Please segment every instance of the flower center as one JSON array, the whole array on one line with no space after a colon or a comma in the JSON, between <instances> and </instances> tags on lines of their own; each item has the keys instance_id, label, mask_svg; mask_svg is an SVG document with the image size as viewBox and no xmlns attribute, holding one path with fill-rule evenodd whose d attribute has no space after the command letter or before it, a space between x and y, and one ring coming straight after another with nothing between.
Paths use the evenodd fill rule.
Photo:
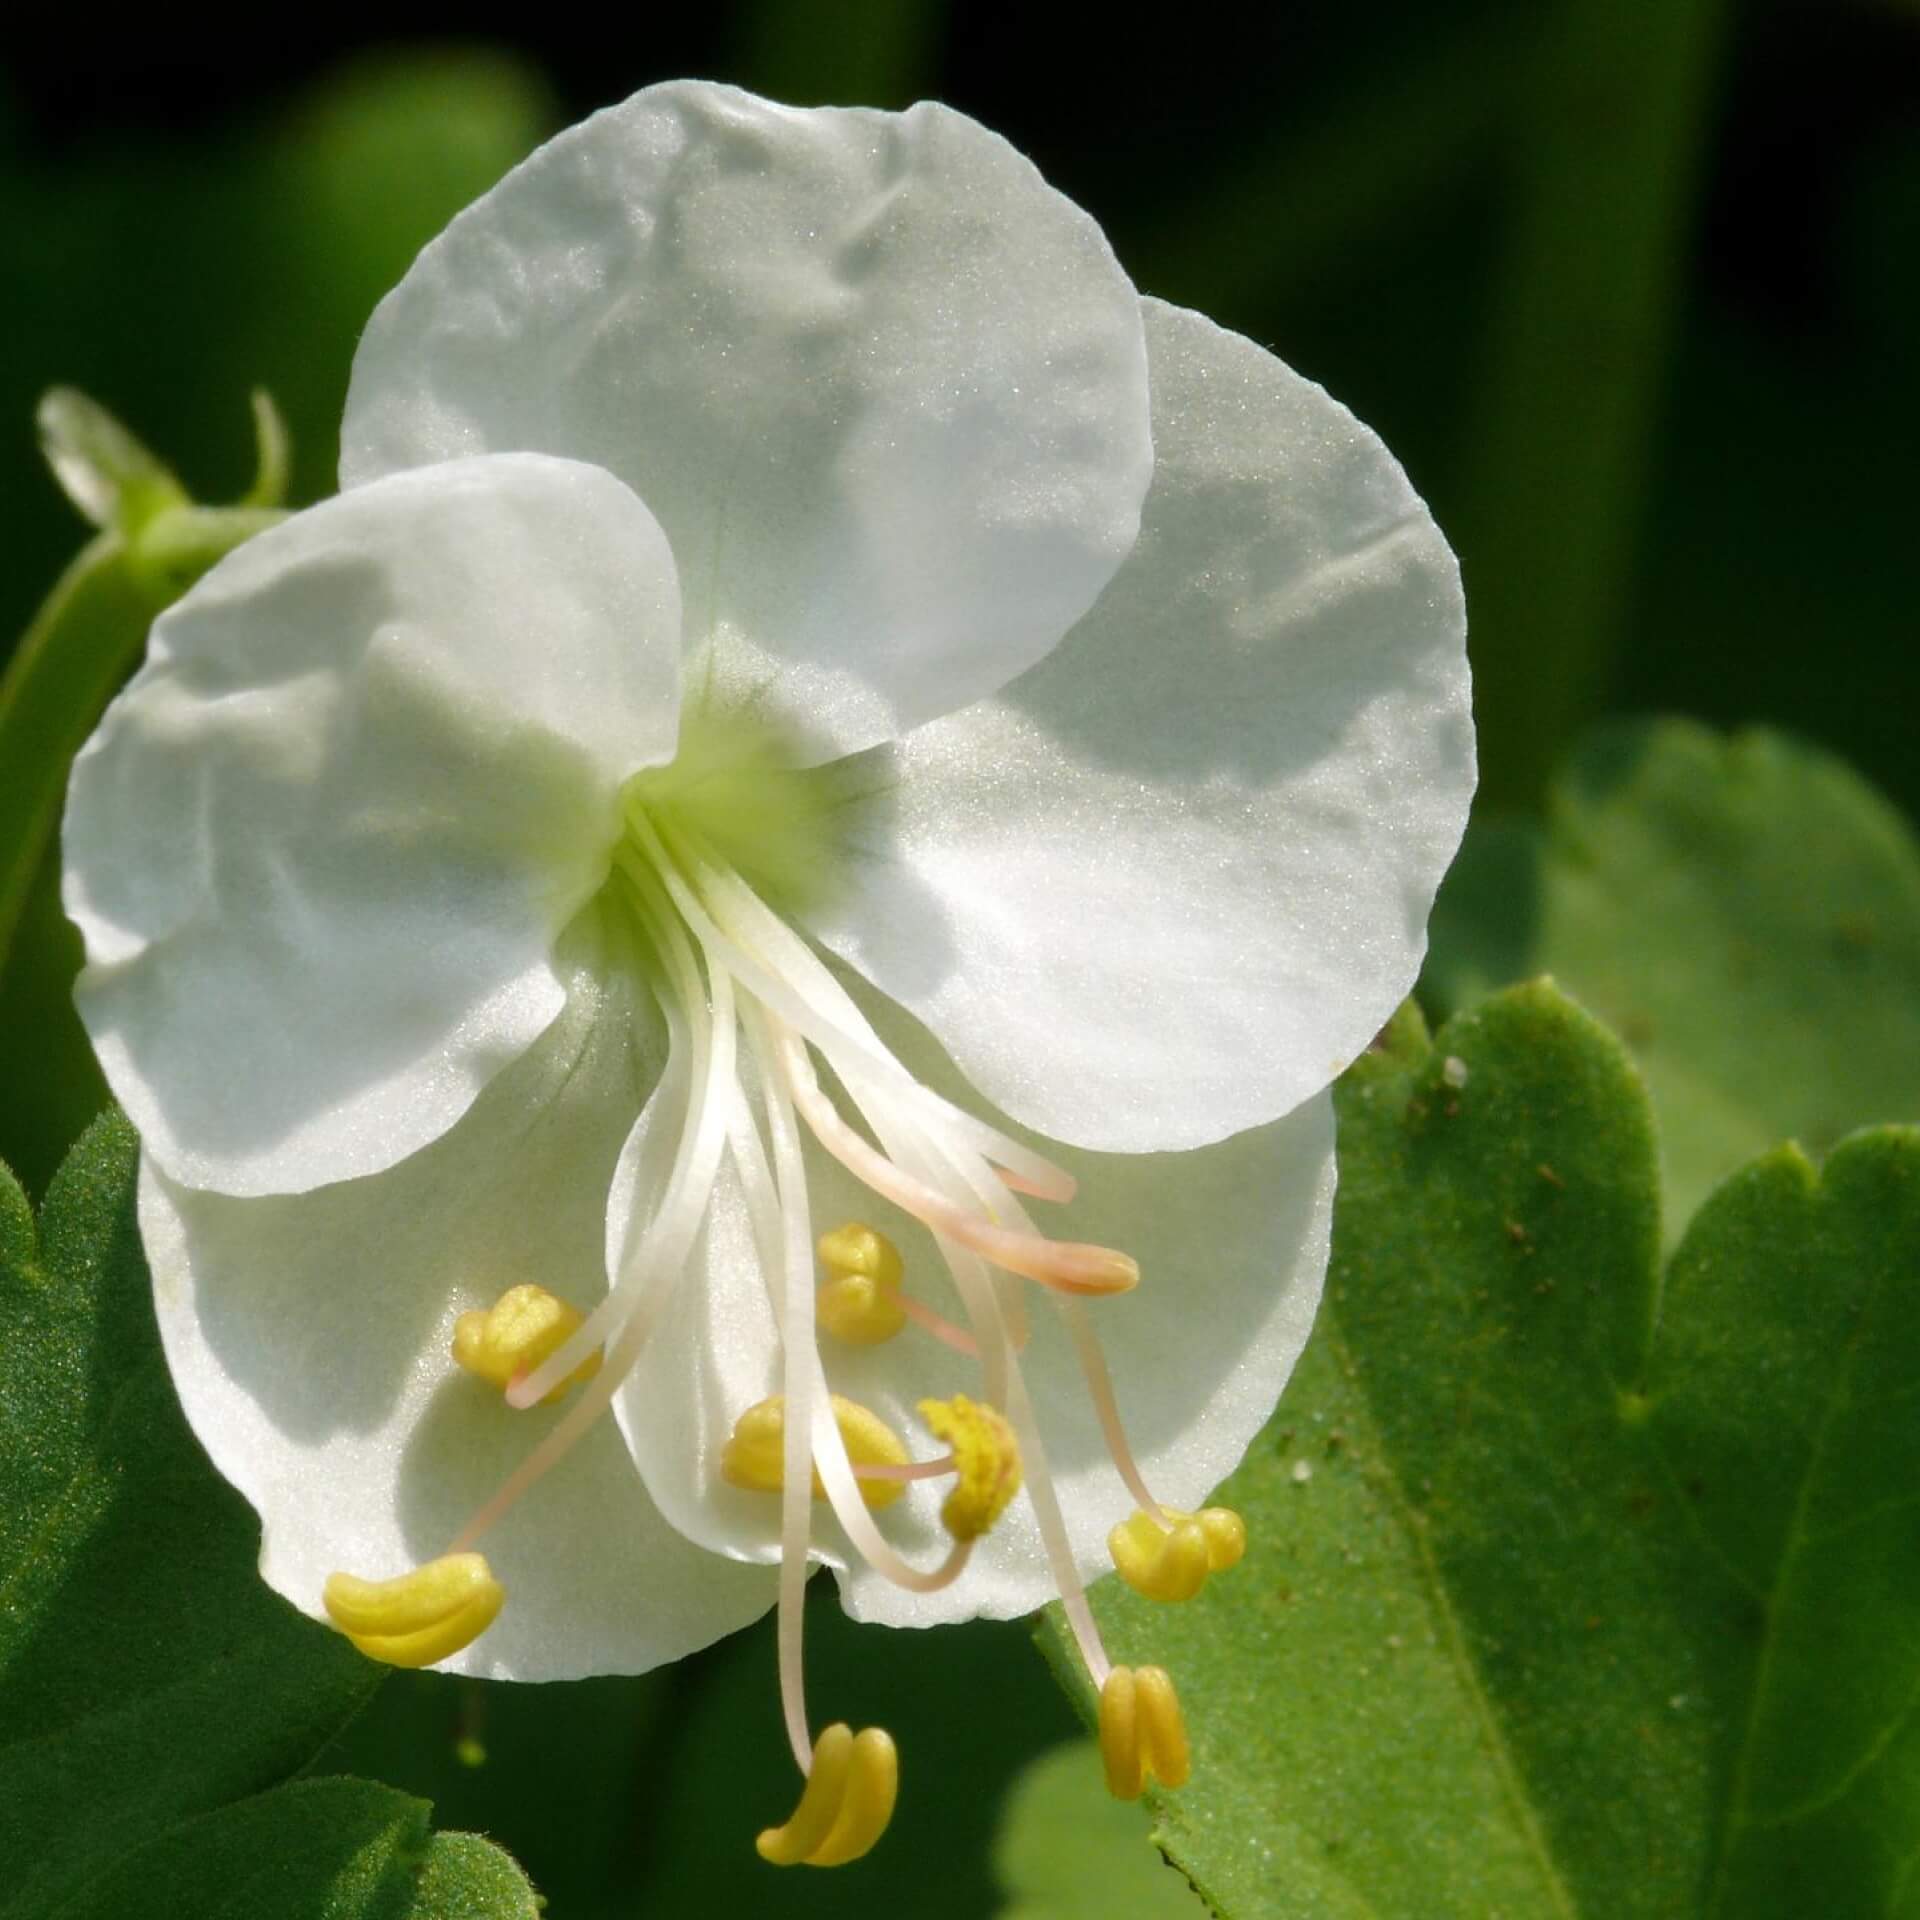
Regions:
<instances>
[{"instance_id":1,"label":"flower center","mask_svg":"<svg viewBox=\"0 0 1920 1920\"><path fill-rule=\"evenodd\" d=\"M1087 1603L1023 1371L1029 1282L1040 1285L1064 1317L1109 1450L1139 1509L1113 1530L1114 1559L1132 1586L1159 1599L1189 1598L1211 1570L1231 1564L1229 1515L1177 1515L1156 1502L1133 1457L1088 1303L1135 1286L1139 1269L1124 1252L1042 1233L1024 1201L1070 1202L1076 1183L1062 1168L921 1084L887 1048L834 973L769 901L797 907L828 892L845 868L846 810L877 791L872 764L797 771L781 763L770 735L693 724L676 763L631 783L606 898L611 927L633 941L667 1026L669 1058L655 1099L681 1122L639 1176L640 1210L606 1296L583 1318L534 1289L517 1289L489 1314L464 1316L455 1356L520 1410L579 1389L556 1423L450 1547L466 1566L474 1542L559 1460L606 1407L645 1347L688 1268L725 1159L733 1161L781 1349L780 1393L741 1412L719 1464L724 1479L779 1500L778 1648L784 1717L797 1764L811 1783L794 1822L761 1838L767 1856L828 1862L866 1850L892 1804L892 1743L835 1729L831 1767L809 1737L802 1676L801 1622L816 1493L826 1499L853 1549L885 1579L922 1594L951 1585L1010 1499L1024 1486L1064 1610L1096 1687L1127 1696L1101 1721L1113 1776L1137 1784L1152 1769L1172 1785L1178 1706L1163 1676L1151 1683L1152 1715L1134 1711L1131 1670L1111 1667ZM874 1413L830 1392L818 1330L854 1346L931 1336L978 1369L977 1396L921 1401L921 1417L948 1450L919 1462ZM818 1241L828 1283L815 1285L816 1248L802 1144L805 1134L877 1195L923 1226L960 1299L964 1328L913 1296L898 1248L870 1226L849 1222ZM915 1566L887 1538L876 1517L913 1479L952 1478L942 1513L952 1544L934 1567ZM381 1638L374 1589L358 1582L352 1632L363 1647ZM479 1605L440 1611L485 1626ZM816 1061L829 1067L839 1096L823 1088Z\"/></svg>"}]
</instances>

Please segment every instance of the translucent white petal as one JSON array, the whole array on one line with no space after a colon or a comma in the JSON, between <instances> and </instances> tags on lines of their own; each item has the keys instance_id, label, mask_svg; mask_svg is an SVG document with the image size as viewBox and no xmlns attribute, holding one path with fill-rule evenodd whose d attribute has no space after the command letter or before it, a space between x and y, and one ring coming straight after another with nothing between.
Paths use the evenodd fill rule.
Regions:
<instances>
[{"instance_id":1,"label":"translucent white petal","mask_svg":"<svg viewBox=\"0 0 1920 1920\"><path fill-rule=\"evenodd\" d=\"M1431 899L1463 829L1474 773L1463 613L1455 560L1387 449L1336 402L1257 347L1193 314L1147 301L1158 462L1138 547L1095 609L1048 659L994 697L917 730L894 746L891 827L873 833L857 879L817 929L852 965L927 1022L974 1084L1041 1133L1104 1149L1135 1151L1215 1140L1285 1111L1331 1080L1377 1031L1416 976Z\"/></svg>"},{"instance_id":2,"label":"translucent white petal","mask_svg":"<svg viewBox=\"0 0 1920 1920\"><path fill-rule=\"evenodd\" d=\"M1332 1101L1322 1094L1281 1120L1190 1152L1119 1156L1045 1146L1082 1184L1070 1207L1031 1206L1041 1227L1123 1248L1142 1262L1139 1289L1093 1308L1138 1461L1160 1498L1191 1509L1233 1469L1272 1410L1310 1330L1325 1271L1334 1181ZM777 1499L728 1487L718 1474L718 1456L740 1412L778 1388L778 1346L737 1181L722 1179L712 1226L650 1369L638 1371L620 1401L621 1421L655 1500L678 1528L722 1553L767 1561L778 1556ZM1029 1293L1033 1339L1023 1359L1079 1567L1089 1580L1111 1569L1105 1534L1134 1507L1109 1458L1072 1349L1044 1294ZM814 1504L816 1550L839 1569L848 1608L859 1617L906 1625L1024 1614L1054 1596L1037 1527L1024 1497L1006 1512L956 1585L930 1597L904 1593L860 1563L824 1503ZM858 1350L819 1336L831 1388L879 1412L923 1459L940 1450L918 1419L917 1401L981 1391L977 1366L912 1326L884 1345ZM808 1153L815 1234L854 1218L890 1233L906 1257L908 1291L962 1324L962 1308L926 1231L878 1200L823 1154ZM937 1565L949 1543L937 1520L945 1482L916 1484L881 1517L887 1537L921 1566ZM861 1002L901 1058L940 1092L982 1111L924 1034L864 993Z\"/></svg>"},{"instance_id":3,"label":"translucent white petal","mask_svg":"<svg viewBox=\"0 0 1920 1920\"><path fill-rule=\"evenodd\" d=\"M342 484L479 450L533 448L602 463L641 493L668 532L679 567L690 647L720 638L733 691L772 706L811 735L815 758L864 746L998 686L1044 654L1091 603L1132 543L1152 463L1139 305L1097 227L1003 141L954 111L924 103L905 113L780 108L728 87L679 82L649 89L556 138L452 223L377 310L358 351L343 435Z\"/></svg>"},{"instance_id":4,"label":"translucent white petal","mask_svg":"<svg viewBox=\"0 0 1920 1920\"><path fill-rule=\"evenodd\" d=\"M456 1369L447 1354L454 1317L532 1279L584 1309L601 1291L605 1196L620 1143L659 1066L645 1009L630 984L574 974L566 1009L524 1057L496 1078L449 1134L392 1170L313 1193L242 1200L178 1186L148 1162L140 1208L166 1355L190 1422L216 1464L262 1515L264 1576L295 1605L319 1617L322 1582L335 1569L381 1579L437 1555L559 1415L552 1407L514 1414L497 1391ZM612 1423L604 1419L480 1544L508 1593L499 1621L449 1666L473 1674L537 1680L645 1669L682 1656L755 1617L773 1602L772 1577L697 1549L659 1518Z\"/></svg>"},{"instance_id":5,"label":"translucent white petal","mask_svg":"<svg viewBox=\"0 0 1920 1920\"><path fill-rule=\"evenodd\" d=\"M300 1190L388 1167L450 1127L485 1082L553 1020L564 996L550 958L555 936L605 878L623 779L672 755L677 730L678 602L670 553L646 507L607 473L540 455L465 461L393 479L316 507L238 549L156 624L146 662L75 764L65 826L66 906L88 943L78 1002L109 1080L155 1159L177 1180L234 1194Z\"/></svg>"}]
</instances>

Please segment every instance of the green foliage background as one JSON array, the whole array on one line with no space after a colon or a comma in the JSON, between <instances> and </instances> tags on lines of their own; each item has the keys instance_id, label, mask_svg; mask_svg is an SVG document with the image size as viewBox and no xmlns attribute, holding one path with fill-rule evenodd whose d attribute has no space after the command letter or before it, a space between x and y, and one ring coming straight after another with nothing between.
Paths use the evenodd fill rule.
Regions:
<instances>
[{"instance_id":1,"label":"green foliage background","mask_svg":"<svg viewBox=\"0 0 1920 1920\"><path fill-rule=\"evenodd\" d=\"M1409 1014L1344 1089L1347 1183L1332 1309L1240 1495L1265 1520L1249 1567L1140 1642L1182 1652L1215 1781L1155 1807L1162 1839L1216 1902L1242 1914L1900 1913L1920 1827L1902 1707L1920 1683L1902 1532L1853 1529L1851 1557L1778 1569L1757 1514L1847 1493L1795 1468L1813 1408L1880 1404L1822 1377L1808 1287L1847 1295L1849 1354L1904 1350L1898 1272L1868 1302L1857 1276L1914 1251L1860 1185L1905 1180L1910 1136L1875 1133L1816 1173L1781 1141L1824 1157L1857 1127L1920 1120L1920 901L1912 449L1920 443L1920 16L1898 0L1572 0L1196 9L1138 31L1114 14L893 0L768 0L460 45L398 44L338 20L242 51L131 36L56 75L20 59L1 68L0 633L19 634L84 532L37 463L32 407L55 381L96 394L210 499L238 497L251 474L247 390L270 388L294 429L296 499L325 494L356 331L419 244L557 124L673 71L704 72L795 101L948 98L1003 131L1100 219L1140 286L1237 326L1329 385L1398 450L1461 552L1471 608L1486 801L1439 914L1423 998L1439 1039ZM530 1897L481 1831L506 1845L561 1920L728 1908L797 1915L874 1900L919 1917L1200 1912L1146 1844L1147 1820L1092 1791L1074 1716L1014 1626L910 1636L855 1632L817 1595L812 1661L820 1696L900 1737L908 1787L889 1845L852 1875L771 1874L750 1839L790 1798L764 1630L648 1679L518 1691L399 1675L355 1713L366 1679L253 1583L248 1516L172 1429L114 1198L112 1130L93 1136L34 1239L22 1198L0 1194L10 1314L43 1316L4 1352L10 1506L0 1513L0 1808L42 1836L46 1886L0 1912L162 1912L513 1913ZM65 1000L76 957L46 868L0 979L0 1153L36 1199L105 1097ZM158 1423L54 1529L71 1557L30 1590L8 1527L113 1450L71 1369L129 1369L112 1420ZM53 1603L74 1652L104 1651L116 1710L87 1751L125 1790L77 1812L54 1737L89 1720L101 1673L49 1652ZM1669 1400L1648 1301L1712 1302L1691 1382ZM1910 1452L1897 1411L1846 1441L1857 1480L1897 1502ZM247 1751L214 1730L253 1660L287 1692ZM235 1867L269 1835L327 1891L281 1907ZM1394 1143L1450 1056L1470 1076L1420 1152ZM1499 1439L1458 1444L1435 1402L1459 1362ZM1789 1629L1772 1691L1738 1677L1752 1607ZM1698 1497L1658 1482L1662 1448L1721 1452ZM1578 1794L1673 1822L1671 1834L1580 1826ZM168 1566L203 1545L225 1570L224 1600ZM1655 709L1691 722L1588 733L1595 719ZM1575 1273L1625 1289L1583 1324ZM1751 1516L1715 1505L1726 1486L1773 1486ZM1697 1617L1711 1562L1728 1595L1716 1629ZM184 1518L163 1540L134 1525L158 1499ZM1140 1609L1102 1594L1123 1646ZM1258 1725L1225 1712L1254 1674Z\"/></svg>"}]
</instances>

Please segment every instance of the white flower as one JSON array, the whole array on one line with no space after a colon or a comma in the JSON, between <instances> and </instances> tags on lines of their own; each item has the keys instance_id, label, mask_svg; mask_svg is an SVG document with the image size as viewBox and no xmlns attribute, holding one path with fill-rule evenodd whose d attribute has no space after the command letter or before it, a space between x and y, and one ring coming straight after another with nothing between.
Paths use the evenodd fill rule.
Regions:
<instances>
[{"instance_id":1,"label":"white flower","mask_svg":"<svg viewBox=\"0 0 1920 1920\"><path fill-rule=\"evenodd\" d=\"M148 659L76 765L66 823L67 902L89 948L80 1003L110 1080L146 1143L140 1209L168 1361L195 1431L264 1519L264 1576L316 1615L330 1572L393 1575L483 1528L506 1606L450 1667L523 1679L650 1668L724 1634L800 1588L810 1534L857 1616L906 1624L1026 1612L1060 1590L1102 1675L1081 1589L1136 1506L1194 1507L1261 1426L1307 1333L1324 1268L1333 1172L1329 1085L1408 989L1473 780L1455 563L1391 456L1336 403L1251 343L1133 291L1096 228L1002 141L954 112L787 111L720 86L655 87L554 140L451 225L377 312L357 356L339 495L242 547L155 625ZM966 1391L1011 1419L1031 1491L980 1539L949 1543L938 1518L952 1475L913 1481L877 1521L857 1493L827 1387L930 1457L913 1408ZM878 1345L816 1337L813 1236L847 1219L880 1225L905 1255L909 1324ZM505 1398L448 1358L456 1321L525 1282L597 1313ZM771 1492L731 1484L720 1465L743 1413L779 1392L804 1417L770 1428ZM604 1342L604 1364L562 1404L530 1406ZM831 1508L811 1507L796 1471L811 1435ZM787 1707L804 1767L794 1614Z\"/></svg>"}]
</instances>

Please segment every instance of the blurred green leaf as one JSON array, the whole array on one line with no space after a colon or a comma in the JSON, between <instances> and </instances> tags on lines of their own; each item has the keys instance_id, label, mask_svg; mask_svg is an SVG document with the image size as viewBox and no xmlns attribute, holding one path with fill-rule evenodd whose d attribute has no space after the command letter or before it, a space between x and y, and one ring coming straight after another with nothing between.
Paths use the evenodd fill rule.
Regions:
<instances>
[{"instance_id":1,"label":"blurred green leaf","mask_svg":"<svg viewBox=\"0 0 1920 1920\"><path fill-rule=\"evenodd\" d=\"M1655 418L1680 305L1675 298L1729 8L1726 0L1554 0L1523 27L1537 41L1516 124L1508 255L1488 326L1459 514L1449 522L1464 559L1483 750L1483 786L1502 805L1535 805L1572 733L1595 709L1622 641Z\"/></svg>"},{"instance_id":2,"label":"blurred green leaf","mask_svg":"<svg viewBox=\"0 0 1920 1920\"><path fill-rule=\"evenodd\" d=\"M1681 721L1609 729L1578 753L1553 790L1545 827L1476 823L1434 914L1431 959L1423 989L1443 1011L1468 1003L1493 986L1546 971L1621 1035L1649 1082L1659 1123L1670 1241L1714 1184L1758 1153L1790 1137L1820 1155L1857 1124L1920 1118L1920 845L1904 820L1839 760L1781 735L1755 732L1726 740Z\"/></svg>"},{"instance_id":3,"label":"blurred green leaf","mask_svg":"<svg viewBox=\"0 0 1920 1920\"><path fill-rule=\"evenodd\" d=\"M1140 1810L1112 1799L1106 1791L1096 1744L1082 1739L1035 1759L1014 1782L1007 1797L995 1849L995 1866L1009 1898L995 1920L1199 1920L1206 1910L1185 1882L1151 1847Z\"/></svg>"},{"instance_id":4,"label":"blurred green leaf","mask_svg":"<svg viewBox=\"0 0 1920 1920\"><path fill-rule=\"evenodd\" d=\"M0 1168L0 1634L0 1832L9 1836L0 1915L39 1920L176 1826L271 1785L302 1766L371 1692L379 1674L341 1639L286 1607L257 1577L258 1526L246 1504L210 1468L180 1413L157 1338L133 1209L137 1146L129 1126L113 1114L91 1128L52 1185L37 1233L22 1191ZM152 1910L137 1900L117 1912Z\"/></svg>"},{"instance_id":5,"label":"blurred green leaf","mask_svg":"<svg viewBox=\"0 0 1920 1920\"><path fill-rule=\"evenodd\" d=\"M266 385L287 410L297 454L295 496L307 498L334 491L339 427L353 352L371 310L401 277L421 247L555 129L559 111L547 87L529 67L505 53L456 46L369 56L339 68L276 127L264 147L247 272L246 331L237 343L243 378Z\"/></svg>"},{"instance_id":6,"label":"blurred green leaf","mask_svg":"<svg viewBox=\"0 0 1920 1920\"><path fill-rule=\"evenodd\" d=\"M632 1910L634 1903L613 1901L612 1889L630 1887L640 1867L643 1794L651 1757L664 1737L661 1715L674 1690L674 1674L666 1670L638 1677L606 1677L533 1686L430 1672L395 1672L374 1701L318 1760L318 1768L379 1778L431 1801L443 1825L483 1829L507 1846L554 1908L570 1920ZM737 1830L714 1844L738 1843Z\"/></svg>"},{"instance_id":7,"label":"blurred green leaf","mask_svg":"<svg viewBox=\"0 0 1920 1920\"><path fill-rule=\"evenodd\" d=\"M769 96L794 105L861 105L900 110L918 99L938 94L936 58L946 25L947 0L892 0L880 7L867 0L738 0L732 25L733 61L744 83Z\"/></svg>"},{"instance_id":8,"label":"blurred green leaf","mask_svg":"<svg viewBox=\"0 0 1920 1920\"><path fill-rule=\"evenodd\" d=\"M532 1889L504 1853L476 1835L429 1833L427 1804L376 1784L349 1778L296 1782L194 1820L136 1852L59 1909L59 1920L225 1920L535 1920L540 1910Z\"/></svg>"},{"instance_id":9,"label":"blurred green leaf","mask_svg":"<svg viewBox=\"0 0 1920 1920\"><path fill-rule=\"evenodd\" d=\"M1911 1784L1920 1765L1920 1537L1911 1526L1920 1434L1909 1413L1920 1364L1920 1131L1856 1135L1819 1175L1790 1148L1743 1172L1705 1207L1659 1288L1653 1143L1646 1098L1622 1048L1545 983L1513 990L1447 1025L1429 1047L1410 1013L1340 1088L1341 1183L1323 1321L1271 1427L1221 1496L1246 1514L1255 1543L1243 1565L1185 1608L1160 1609L1107 1582L1095 1603L1118 1660L1164 1662L1179 1680L1196 1755L1193 1784L1155 1799L1161 1843L1224 1914L1377 1920L1558 1916L1799 1920L1894 1914L1920 1826Z\"/></svg>"},{"instance_id":10,"label":"blurred green leaf","mask_svg":"<svg viewBox=\"0 0 1920 1920\"><path fill-rule=\"evenodd\" d=\"M1188 167L1165 169L1168 203L1121 252L1141 285L1223 320L1274 310L1297 312L1327 301L1330 283L1360 282L1408 249L1410 235L1431 229L1499 152L1524 67L1525 42L1504 14L1480 19L1440 16L1436 30L1415 36L1410 47L1383 36L1360 78L1307 115L1273 115L1246 129L1252 137L1213 177L1194 180Z\"/></svg>"}]
</instances>

